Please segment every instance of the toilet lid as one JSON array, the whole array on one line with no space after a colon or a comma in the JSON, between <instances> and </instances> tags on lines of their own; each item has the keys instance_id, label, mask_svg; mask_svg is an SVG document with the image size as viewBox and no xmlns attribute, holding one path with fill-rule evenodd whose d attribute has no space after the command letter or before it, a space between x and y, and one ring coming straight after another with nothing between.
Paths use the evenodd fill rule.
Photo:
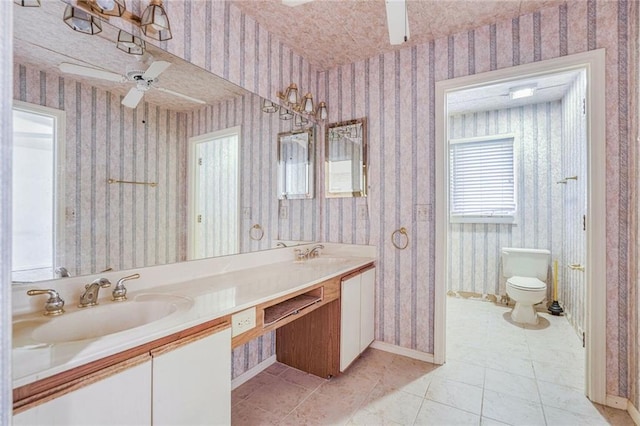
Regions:
<instances>
[{"instance_id":1,"label":"toilet lid","mask_svg":"<svg viewBox=\"0 0 640 426\"><path fill-rule=\"evenodd\" d=\"M541 290L546 289L546 284L538 279L533 277L525 277L515 276L508 279L507 282L513 287L517 289L524 290Z\"/></svg>"}]
</instances>

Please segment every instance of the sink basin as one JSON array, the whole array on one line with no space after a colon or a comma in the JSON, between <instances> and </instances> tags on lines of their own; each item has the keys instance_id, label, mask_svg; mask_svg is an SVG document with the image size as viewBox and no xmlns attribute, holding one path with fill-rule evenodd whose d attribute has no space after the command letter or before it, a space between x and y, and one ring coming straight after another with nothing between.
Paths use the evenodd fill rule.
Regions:
<instances>
[{"instance_id":1,"label":"sink basin","mask_svg":"<svg viewBox=\"0 0 640 426\"><path fill-rule=\"evenodd\" d=\"M93 339L131 329L155 322L179 311L184 311L190 308L193 303L190 299L178 296L150 294L136 296L133 300L115 303L103 302L99 305L65 313L58 317L37 319L13 322L14 347L33 347Z\"/></svg>"}]
</instances>

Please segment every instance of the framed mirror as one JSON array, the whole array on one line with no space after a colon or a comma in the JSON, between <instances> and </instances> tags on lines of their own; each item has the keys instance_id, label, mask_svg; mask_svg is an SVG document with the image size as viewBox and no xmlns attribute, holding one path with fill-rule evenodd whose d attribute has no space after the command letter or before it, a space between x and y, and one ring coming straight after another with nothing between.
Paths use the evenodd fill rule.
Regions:
<instances>
[{"instance_id":1,"label":"framed mirror","mask_svg":"<svg viewBox=\"0 0 640 426\"><path fill-rule=\"evenodd\" d=\"M313 128L283 133L279 133L277 142L278 152L278 199L309 199L313 198L314 176L314 158L313 154L314 138Z\"/></svg>"},{"instance_id":2,"label":"framed mirror","mask_svg":"<svg viewBox=\"0 0 640 426\"><path fill-rule=\"evenodd\" d=\"M367 153L366 118L330 124L327 126L325 152L325 194L326 198L350 197L366 197L367 177Z\"/></svg>"}]
</instances>

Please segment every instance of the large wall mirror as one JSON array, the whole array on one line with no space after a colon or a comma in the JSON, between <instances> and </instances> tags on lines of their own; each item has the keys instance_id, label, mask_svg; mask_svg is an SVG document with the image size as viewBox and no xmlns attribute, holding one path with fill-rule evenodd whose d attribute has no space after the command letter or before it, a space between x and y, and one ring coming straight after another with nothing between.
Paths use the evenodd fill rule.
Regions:
<instances>
[{"instance_id":1,"label":"large wall mirror","mask_svg":"<svg viewBox=\"0 0 640 426\"><path fill-rule=\"evenodd\" d=\"M327 125L325 151L325 167L326 171L325 194L326 198L343 197L366 197L367 185L367 151L366 118L331 124Z\"/></svg>"},{"instance_id":2,"label":"large wall mirror","mask_svg":"<svg viewBox=\"0 0 640 426\"><path fill-rule=\"evenodd\" d=\"M66 275L77 276L185 261L188 257L188 224L192 218L206 226L208 218L219 213L218 206L203 200L208 210L190 213L188 206L189 139L236 126L242 129L237 162L238 191L234 203L214 200L227 207L233 204L236 208L223 210L238 218L237 252L242 253L273 248L277 239L312 239L277 217L277 203L263 195L277 192L276 161L277 149L275 142L278 133L294 128L292 119L286 125L274 114L262 113L260 97L147 43L144 55L132 55L115 47L119 30L102 21L102 33L90 36L72 30L61 20L67 3L57 0L41 1L41 7L14 7L14 98L17 105L37 105L64 112L60 122L64 130L59 150L46 146L45 139L55 134L40 113L20 122L24 148L23 164L15 172L32 180L51 179L48 213L38 228L50 234L48 239L31 238L28 243L47 248L38 259L19 256L21 273L14 274L14 282L30 282L55 278ZM162 69L152 87L140 94L138 104L122 103L136 84L128 77L143 73L154 65ZM202 245L215 248L230 238L209 231ZM29 219L15 231L26 236L33 231L36 219ZM264 237L252 240L250 232L257 225L264 229ZM303 201L305 211L315 209L314 199ZM49 168L36 166L34 151ZM30 254L33 246L26 246L15 253ZM315 222L306 224L309 229L315 229ZM43 173L32 173L35 166Z\"/></svg>"},{"instance_id":3,"label":"large wall mirror","mask_svg":"<svg viewBox=\"0 0 640 426\"><path fill-rule=\"evenodd\" d=\"M313 129L309 129L278 134L278 199L304 199L313 198L314 178L314 134Z\"/></svg>"}]
</instances>

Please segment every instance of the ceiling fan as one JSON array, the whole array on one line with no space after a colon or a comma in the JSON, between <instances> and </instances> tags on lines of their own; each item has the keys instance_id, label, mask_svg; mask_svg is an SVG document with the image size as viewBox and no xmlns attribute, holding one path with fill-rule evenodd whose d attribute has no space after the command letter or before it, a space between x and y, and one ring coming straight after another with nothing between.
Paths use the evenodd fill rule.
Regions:
<instances>
[{"instance_id":1,"label":"ceiling fan","mask_svg":"<svg viewBox=\"0 0 640 426\"><path fill-rule=\"evenodd\" d=\"M205 104L206 102L174 91L157 86L158 80L158 76L168 68L172 63L164 61L155 61L144 71L136 70L130 71L123 75L111 72L106 70L68 63L61 63L58 68L63 72L88 77L101 79L121 83L134 83L136 87L132 87L122 101L122 105L131 108L135 108L144 96L144 93L152 88L199 104Z\"/></svg>"},{"instance_id":2,"label":"ceiling fan","mask_svg":"<svg viewBox=\"0 0 640 426\"><path fill-rule=\"evenodd\" d=\"M409 26L407 8L407 0L385 0L387 20L387 25L389 33L390 45L398 45L408 41L409 37ZM314 0L281 0L283 5L294 7L313 1Z\"/></svg>"}]
</instances>

